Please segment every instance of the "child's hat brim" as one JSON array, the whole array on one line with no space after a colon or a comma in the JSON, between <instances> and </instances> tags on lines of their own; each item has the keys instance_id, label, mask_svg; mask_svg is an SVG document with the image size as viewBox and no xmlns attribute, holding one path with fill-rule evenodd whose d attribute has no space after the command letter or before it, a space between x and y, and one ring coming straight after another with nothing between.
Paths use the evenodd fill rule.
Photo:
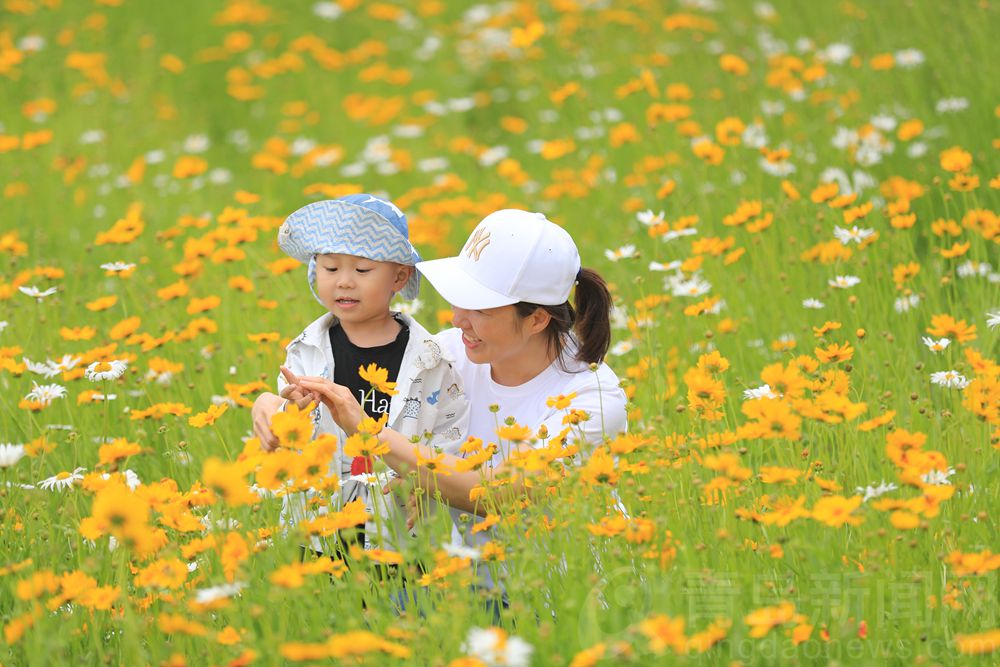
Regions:
<instances>
[{"instance_id":1,"label":"child's hat brim","mask_svg":"<svg viewBox=\"0 0 1000 667\"><path fill-rule=\"evenodd\" d=\"M309 264L314 255L336 253L368 258L375 261L386 261L413 266L422 259L408 239L408 228L405 214L389 202L366 193L337 199L314 202L297 210L286 218L278 231L278 245L285 253L304 264ZM415 271L400 294L405 299L415 298L419 292L419 274Z\"/></svg>"}]
</instances>

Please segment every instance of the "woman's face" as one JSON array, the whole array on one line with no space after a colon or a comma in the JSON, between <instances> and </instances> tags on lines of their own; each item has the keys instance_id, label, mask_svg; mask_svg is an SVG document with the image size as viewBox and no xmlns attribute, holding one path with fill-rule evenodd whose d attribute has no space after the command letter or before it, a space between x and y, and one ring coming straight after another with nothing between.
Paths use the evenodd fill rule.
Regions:
<instances>
[{"instance_id":1,"label":"woman's face","mask_svg":"<svg viewBox=\"0 0 1000 667\"><path fill-rule=\"evenodd\" d=\"M462 330L462 339L468 359L474 363L481 364L488 363L494 366L503 366L505 362L517 358L523 354L527 345L532 337L531 327L524 327L513 305L494 308L479 310L470 310L454 307L452 321L453 325Z\"/></svg>"}]
</instances>

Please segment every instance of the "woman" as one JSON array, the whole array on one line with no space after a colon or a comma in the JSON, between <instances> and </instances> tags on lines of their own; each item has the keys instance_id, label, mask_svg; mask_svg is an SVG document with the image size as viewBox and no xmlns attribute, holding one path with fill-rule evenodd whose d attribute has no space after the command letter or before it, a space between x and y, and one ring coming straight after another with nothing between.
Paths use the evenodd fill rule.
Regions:
<instances>
[{"instance_id":1,"label":"woman","mask_svg":"<svg viewBox=\"0 0 1000 667\"><path fill-rule=\"evenodd\" d=\"M554 437L564 431L567 408L588 414L566 434L568 442L582 439L584 455L607 437L613 437L626 429L626 398L613 371L602 361L610 344L610 297L606 284L596 272L583 268L572 236L541 214L509 209L492 213L480 222L457 257L417 263L417 268L452 306L454 328L437 335L445 356L454 360L471 407L469 436L486 442L497 441L497 429L509 416L536 435L541 430ZM435 459L435 466L454 469L459 457L438 454L386 427L376 437L389 448L381 459L400 475L416 469L420 486L439 492L456 518L463 512L485 515L488 510L469 496L486 479L500 477L509 469L509 451L496 451L484 470L438 475L426 465L418 465L418 459ZM314 395L325 404L336 422L349 434L354 434L365 413L348 389L317 377L288 377L290 384L282 392L296 401ZM266 425L283 400L273 394L264 394L253 405L255 430L265 445L273 439ZM508 488L513 496L524 493L522 476ZM540 439L518 449L545 445ZM575 306L568 300L575 285Z\"/></svg>"}]
</instances>

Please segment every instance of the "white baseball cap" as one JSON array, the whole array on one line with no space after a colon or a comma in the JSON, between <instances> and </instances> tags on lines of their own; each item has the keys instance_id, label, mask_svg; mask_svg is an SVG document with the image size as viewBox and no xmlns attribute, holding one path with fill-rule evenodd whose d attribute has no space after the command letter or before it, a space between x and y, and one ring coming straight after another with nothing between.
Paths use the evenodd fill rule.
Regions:
<instances>
[{"instance_id":1,"label":"white baseball cap","mask_svg":"<svg viewBox=\"0 0 1000 667\"><path fill-rule=\"evenodd\" d=\"M504 208L486 216L475 229L458 256L416 263L416 267L451 305L466 309L485 309L525 302L541 305L558 305L567 301L581 268L580 258L576 245L568 232L546 218L544 214Z\"/></svg>"}]
</instances>

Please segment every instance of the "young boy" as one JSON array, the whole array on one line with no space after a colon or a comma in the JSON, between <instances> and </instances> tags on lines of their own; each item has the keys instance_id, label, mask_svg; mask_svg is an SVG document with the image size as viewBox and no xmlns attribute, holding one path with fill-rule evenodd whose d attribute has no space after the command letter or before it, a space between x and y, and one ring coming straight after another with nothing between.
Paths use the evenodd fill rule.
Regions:
<instances>
[{"instance_id":1,"label":"young boy","mask_svg":"<svg viewBox=\"0 0 1000 667\"><path fill-rule=\"evenodd\" d=\"M290 215L278 231L279 248L307 266L310 290L327 311L288 345L285 366L291 372L278 378L279 393L285 398L304 404L306 397L292 384L297 376L319 376L351 389L367 415L377 419L387 414L388 426L409 436L431 436L431 445L455 454L467 431L469 410L460 378L431 335L413 318L390 310L390 301L398 293L407 300L417 297L420 279L413 266L420 258L408 239L407 217L392 203L365 193L309 204ZM347 457L342 450L347 437L334 421L322 403L313 411L314 436L327 432L338 436L338 449L330 468L340 479L340 490L334 493L333 510L360 497L371 517L365 528L365 548L393 548L402 510L380 490L385 479L371 486L369 480L373 462L363 457ZM328 511L329 507L314 508L316 493L286 496L282 520L291 524ZM396 393L391 396L372 388L372 384L360 376L359 369L373 364L388 371L387 382L396 382ZM333 555L338 545L312 538L313 550Z\"/></svg>"}]
</instances>

